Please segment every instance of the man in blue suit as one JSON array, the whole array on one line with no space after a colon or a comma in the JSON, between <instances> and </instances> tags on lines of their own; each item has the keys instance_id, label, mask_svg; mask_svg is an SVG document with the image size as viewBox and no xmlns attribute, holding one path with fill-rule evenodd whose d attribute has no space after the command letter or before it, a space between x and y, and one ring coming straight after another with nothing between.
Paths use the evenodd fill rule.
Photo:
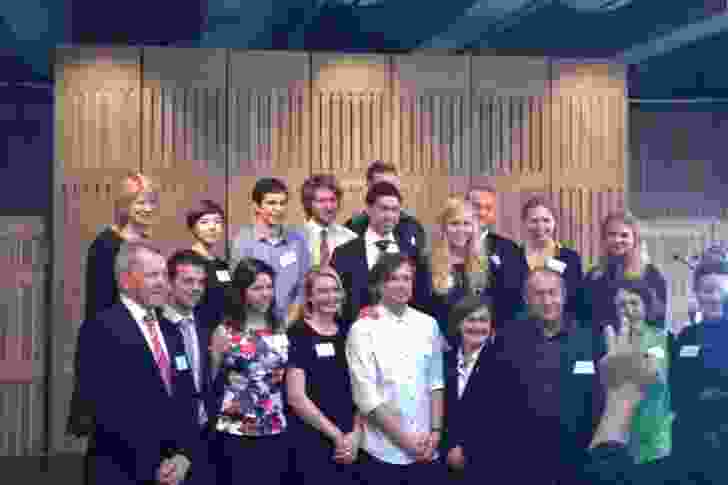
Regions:
<instances>
[{"instance_id":1,"label":"man in blue suit","mask_svg":"<svg viewBox=\"0 0 728 485\"><path fill-rule=\"evenodd\" d=\"M211 464L210 442L213 435L212 426L216 412L209 362L209 353L210 335L216 322L204 321L210 316L198 307L206 289L206 260L195 251L187 249L176 252L168 259L167 264L170 288L170 297L162 313L164 319L177 328L183 338L198 401L197 412L200 439L197 447L191 450L195 464L195 474L186 481L186 485L215 483L215 469ZM216 314L221 309L214 309Z\"/></svg>"},{"instance_id":2,"label":"man in blue suit","mask_svg":"<svg viewBox=\"0 0 728 485\"><path fill-rule=\"evenodd\" d=\"M347 298L342 312L344 318L352 322L357 319L360 309L370 304L371 300L368 284L368 271L375 265L381 253L403 253L411 257L416 267L414 292L411 306L428 314L427 303L431 295L431 279L428 267L417 248L408 241L399 239L394 231L400 219L402 198L400 192L392 183L380 182L369 187L366 197L368 225L363 235L336 248L332 256L331 265L340 275L343 285L347 290Z\"/></svg>"},{"instance_id":3,"label":"man in blue suit","mask_svg":"<svg viewBox=\"0 0 728 485\"><path fill-rule=\"evenodd\" d=\"M159 315L159 309L167 300L169 292L166 263L159 251L143 243L123 243L115 262L115 274L120 290L120 301L82 324L79 336L79 388L82 397L94 414L95 466L89 483L101 485L128 485L149 484L178 485L186 479L191 471L192 450L197 448L199 439L198 416L198 402L183 339L179 331Z\"/></svg>"}]
</instances>

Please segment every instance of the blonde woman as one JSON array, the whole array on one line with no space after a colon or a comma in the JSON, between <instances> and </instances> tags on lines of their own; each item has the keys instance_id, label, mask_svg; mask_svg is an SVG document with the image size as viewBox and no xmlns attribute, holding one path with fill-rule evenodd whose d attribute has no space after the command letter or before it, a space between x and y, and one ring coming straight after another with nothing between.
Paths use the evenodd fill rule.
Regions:
<instances>
[{"instance_id":1,"label":"blonde woman","mask_svg":"<svg viewBox=\"0 0 728 485\"><path fill-rule=\"evenodd\" d=\"M309 270L303 280L305 315L294 322L288 332L290 345L289 362L286 379L288 403L292 411L291 428L294 437L295 463L298 483L319 485L324 483L353 484L356 480L351 464L356 461L361 431L358 417L355 413L349 371L345 353L345 346L348 327L339 317L345 295L345 291L337 273L331 267Z\"/></svg>"},{"instance_id":2,"label":"blonde woman","mask_svg":"<svg viewBox=\"0 0 728 485\"><path fill-rule=\"evenodd\" d=\"M465 296L471 294L481 294L489 290L489 261L482 256L478 237L480 233L478 219L473 207L463 195L452 195L446 200L444 209L437 218L440 231L439 237L434 241L431 259L433 297L431 301L431 313L437 321L443 334L447 334L449 313L452 306Z\"/></svg>"},{"instance_id":3,"label":"blonde woman","mask_svg":"<svg viewBox=\"0 0 728 485\"><path fill-rule=\"evenodd\" d=\"M613 302L615 297L612 282L623 280L643 280L655 295L655 316L658 321L664 321L666 317L665 312L667 305L667 282L660 272L652 263L646 263L642 256L642 244L639 225L634 217L624 212L616 212L608 215L602 223L601 234L602 255L597 266L588 272L584 280L579 305L579 319L584 322L591 321L600 336L603 323L618 320Z\"/></svg>"}]
</instances>

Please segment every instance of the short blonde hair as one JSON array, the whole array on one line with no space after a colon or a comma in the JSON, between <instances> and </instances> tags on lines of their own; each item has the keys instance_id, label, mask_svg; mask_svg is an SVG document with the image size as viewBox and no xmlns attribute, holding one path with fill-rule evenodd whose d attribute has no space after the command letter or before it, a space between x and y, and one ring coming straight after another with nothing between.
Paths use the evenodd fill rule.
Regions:
<instances>
[{"instance_id":1,"label":"short blonde hair","mask_svg":"<svg viewBox=\"0 0 728 485\"><path fill-rule=\"evenodd\" d=\"M145 193L151 193L159 197L159 187L156 181L150 177L139 172L131 172L120 181L119 189L119 193L115 201L115 222L121 229L129 223L129 214L131 206L140 194Z\"/></svg>"}]
</instances>

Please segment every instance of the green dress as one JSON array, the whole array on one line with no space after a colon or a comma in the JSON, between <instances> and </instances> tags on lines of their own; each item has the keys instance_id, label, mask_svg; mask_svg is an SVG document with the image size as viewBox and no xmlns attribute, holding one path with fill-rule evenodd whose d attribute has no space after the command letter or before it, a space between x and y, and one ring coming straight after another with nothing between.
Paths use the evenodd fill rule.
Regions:
<instances>
[{"instance_id":1,"label":"green dress","mask_svg":"<svg viewBox=\"0 0 728 485\"><path fill-rule=\"evenodd\" d=\"M645 397L639 406L633 418L630 438L629 451L636 463L645 463L654 461L670 454L671 450L671 433L673 414L671 410L668 380L668 335L666 331L649 325L644 325L645 328L642 341L642 351L656 355L662 378L647 389Z\"/></svg>"}]
</instances>

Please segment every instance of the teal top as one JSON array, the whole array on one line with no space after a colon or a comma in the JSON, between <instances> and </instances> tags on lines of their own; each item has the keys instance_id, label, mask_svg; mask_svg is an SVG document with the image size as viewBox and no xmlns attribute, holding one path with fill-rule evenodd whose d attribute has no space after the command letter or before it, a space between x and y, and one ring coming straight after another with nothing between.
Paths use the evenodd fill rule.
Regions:
<instances>
[{"instance_id":1,"label":"teal top","mask_svg":"<svg viewBox=\"0 0 728 485\"><path fill-rule=\"evenodd\" d=\"M669 386L668 381L668 336L666 331L644 324L645 329L642 341L642 350L647 353L651 353L657 357L658 364L662 378L647 389L645 397L640 404L633 418L630 440L628 451L637 464L651 462L669 455L672 447L672 428L673 414L671 410Z\"/></svg>"}]
</instances>

